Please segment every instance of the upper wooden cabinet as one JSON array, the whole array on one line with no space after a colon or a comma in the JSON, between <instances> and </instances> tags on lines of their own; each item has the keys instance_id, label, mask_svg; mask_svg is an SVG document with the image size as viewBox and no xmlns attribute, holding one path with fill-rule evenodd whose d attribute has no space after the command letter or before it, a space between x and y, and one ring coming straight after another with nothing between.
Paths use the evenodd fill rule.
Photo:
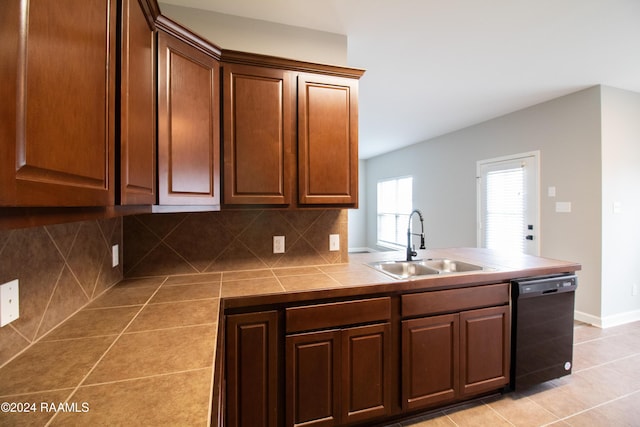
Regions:
<instances>
[{"instance_id":1,"label":"upper wooden cabinet","mask_svg":"<svg viewBox=\"0 0 640 427\"><path fill-rule=\"evenodd\" d=\"M158 201L160 205L220 205L219 178L220 172L219 109L220 96L219 89L219 60L195 43L191 42L189 34L158 31Z\"/></svg>"},{"instance_id":2,"label":"upper wooden cabinet","mask_svg":"<svg viewBox=\"0 0 640 427\"><path fill-rule=\"evenodd\" d=\"M300 204L317 204L358 205L358 111L357 80L313 74L301 74L298 78L298 191Z\"/></svg>"},{"instance_id":3,"label":"upper wooden cabinet","mask_svg":"<svg viewBox=\"0 0 640 427\"><path fill-rule=\"evenodd\" d=\"M0 10L0 94L2 98L0 113L1 128L0 133L0 206L97 206L114 205L115 100L117 35L116 1L38 0L3 0Z\"/></svg>"},{"instance_id":4,"label":"upper wooden cabinet","mask_svg":"<svg viewBox=\"0 0 640 427\"><path fill-rule=\"evenodd\" d=\"M3 101L0 105L0 206L25 207L144 205L192 206L198 210L220 208L221 159L224 155L224 203L228 205L251 205L289 207L328 205L343 207L357 207L357 84L363 70L317 64L241 52L224 51L162 15L155 0L4 0L0 12L0 95ZM220 61L224 61L224 79L221 87ZM221 126L221 99L224 103L224 126ZM224 137L224 151L220 146L221 133Z\"/></svg>"},{"instance_id":5,"label":"upper wooden cabinet","mask_svg":"<svg viewBox=\"0 0 640 427\"><path fill-rule=\"evenodd\" d=\"M291 188L292 174L295 167L292 146L295 129L292 112L295 107L291 84L291 73L286 70L234 64L223 64L223 106L224 198L224 204L253 204L286 205L291 203Z\"/></svg>"},{"instance_id":6,"label":"upper wooden cabinet","mask_svg":"<svg viewBox=\"0 0 640 427\"><path fill-rule=\"evenodd\" d=\"M156 144L156 128L155 31L149 14L138 0L122 0L121 54L120 103L120 183L119 204L124 205L154 204L156 200L155 150Z\"/></svg>"},{"instance_id":7,"label":"upper wooden cabinet","mask_svg":"<svg viewBox=\"0 0 640 427\"><path fill-rule=\"evenodd\" d=\"M223 100L224 204L229 205L270 205L296 207L323 205L358 207L358 79L363 74L362 70L308 63L267 56L222 50L223 82Z\"/></svg>"}]
</instances>

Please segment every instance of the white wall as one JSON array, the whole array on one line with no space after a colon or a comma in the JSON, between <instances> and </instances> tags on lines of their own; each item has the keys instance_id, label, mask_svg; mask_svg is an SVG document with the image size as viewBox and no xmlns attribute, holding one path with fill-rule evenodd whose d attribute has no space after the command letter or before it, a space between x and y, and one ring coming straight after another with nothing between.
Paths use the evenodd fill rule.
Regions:
<instances>
[{"instance_id":1,"label":"white wall","mask_svg":"<svg viewBox=\"0 0 640 427\"><path fill-rule=\"evenodd\" d=\"M366 183L367 181L366 165L367 165L365 160L359 160L358 182L359 194L359 209L348 209L348 221L349 225L348 232L348 247L351 249L365 249L370 248L367 243L366 225L367 221L366 209L367 205Z\"/></svg>"},{"instance_id":2,"label":"white wall","mask_svg":"<svg viewBox=\"0 0 640 427\"><path fill-rule=\"evenodd\" d=\"M269 55L317 63L347 66L347 36L280 24L228 15L197 9L171 5L159 2L162 14L188 28L221 48L225 49Z\"/></svg>"},{"instance_id":3,"label":"white wall","mask_svg":"<svg viewBox=\"0 0 640 427\"><path fill-rule=\"evenodd\" d=\"M606 326L640 318L640 294L633 295L633 285L640 289L640 94L603 86L602 97L602 167L603 183L602 206L602 243L603 247L602 266L602 316ZM614 203L619 203L618 213L614 212Z\"/></svg>"},{"instance_id":4,"label":"white wall","mask_svg":"<svg viewBox=\"0 0 640 427\"><path fill-rule=\"evenodd\" d=\"M414 178L414 207L423 210L428 247L476 246L476 162L480 160L537 150L541 153L540 244L541 256L580 262L583 266L576 301L576 310L599 318L601 314L600 282L601 276L601 194L600 87L593 87L399 150L367 160L366 186L367 238L369 246L376 245L376 182L381 179L412 174ZM573 212L566 214L555 213L555 201L572 202ZM548 186L556 186L556 198L547 197Z\"/></svg>"}]
</instances>

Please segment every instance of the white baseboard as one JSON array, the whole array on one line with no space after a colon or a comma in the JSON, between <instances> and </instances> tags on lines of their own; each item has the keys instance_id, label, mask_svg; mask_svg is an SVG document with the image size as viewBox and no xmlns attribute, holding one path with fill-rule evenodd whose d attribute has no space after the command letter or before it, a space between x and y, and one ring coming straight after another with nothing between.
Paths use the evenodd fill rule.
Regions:
<instances>
[{"instance_id":1,"label":"white baseboard","mask_svg":"<svg viewBox=\"0 0 640 427\"><path fill-rule=\"evenodd\" d=\"M602 325L601 318L597 316L590 315L590 314L578 311L574 311L574 319L578 321L582 322L598 327L602 328Z\"/></svg>"},{"instance_id":2,"label":"white baseboard","mask_svg":"<svg viewBox=\"0 0 640 427\"><path fill-rule=\"evenodd\" d=\"M575 320L591 324L591 325L602 328L607 328L621 325L637 321L640 321L640 310L633 311L615 314L610 316L602 317L594 316L590 314L578 311L575 311L574 316Z\"/></svg>"},{"instance_id":3,"label":"white baseboard","mask_svg":"<svg viewBox=\"0 0 640 427\"><path fill-rule=\"evenodd\" d=\"M366 247L357 247L355 248L348 248L348 253L369 253L378 252L378 250Z\"/></svg>"}]
</instances>

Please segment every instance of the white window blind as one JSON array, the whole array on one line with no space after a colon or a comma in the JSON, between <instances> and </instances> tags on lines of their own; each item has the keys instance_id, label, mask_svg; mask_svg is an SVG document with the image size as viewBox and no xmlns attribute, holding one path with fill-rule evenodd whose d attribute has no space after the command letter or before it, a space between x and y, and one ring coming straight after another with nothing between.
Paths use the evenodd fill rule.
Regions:
<instances>
[{"instance_id":1,"label":"white window blind","mask_svg":"<svg viewBox=\"0 0 640 427\"><path fill-rule=\"evenodd\" d=\"M377 244L382 246L397 247L406 245L406 232L409 216L412 210L412 177L404 177L390 180L379 181L377 185Z\"/></svg>"},{"instance_id":2,"label":"white window blind","mask_svg":"<svg viewBox=\"0 0 640 427\"><path fill-rule=\"evenodd\" d=\"M525 167L518 167L486 172L486 213L484 226L485 232L485 238L484 247L523 253L524 249L523 231L525 226Z\"/></svg>"}]
</instances>

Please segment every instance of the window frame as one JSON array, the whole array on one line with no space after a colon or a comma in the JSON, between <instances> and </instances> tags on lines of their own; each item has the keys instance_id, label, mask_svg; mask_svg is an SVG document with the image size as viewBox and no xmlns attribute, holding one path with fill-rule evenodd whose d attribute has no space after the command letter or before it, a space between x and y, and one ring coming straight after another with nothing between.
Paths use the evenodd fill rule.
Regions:
<instances>
[{"instance_id":1,"label":"window frame","mask_svg":"<svg viewBox=\"0 0 640 427\"><path fill-rule=\"evenodd\" d=\"M406 227L408 224L409 216L413 209L413 183L414 179L412 175L406 175L395 177L381 179L377 181L376 192L376 245L380 247L397 250L407 247L404 241L406 237ZM385 183L390 183L394 182L394 189L393 194L395 199L393 203L393 209L381 211L381 185ZM381 238L381 218L385 216L393 218L394 228L394 232L388 233L395 235L395 240L392 241ZM402 181L409 180L408 187L409 193L408 200L397 200L401 195L402 191L398 188ZM403 212L403 208L408 211Z\"/></svg>"}]
</instances>

